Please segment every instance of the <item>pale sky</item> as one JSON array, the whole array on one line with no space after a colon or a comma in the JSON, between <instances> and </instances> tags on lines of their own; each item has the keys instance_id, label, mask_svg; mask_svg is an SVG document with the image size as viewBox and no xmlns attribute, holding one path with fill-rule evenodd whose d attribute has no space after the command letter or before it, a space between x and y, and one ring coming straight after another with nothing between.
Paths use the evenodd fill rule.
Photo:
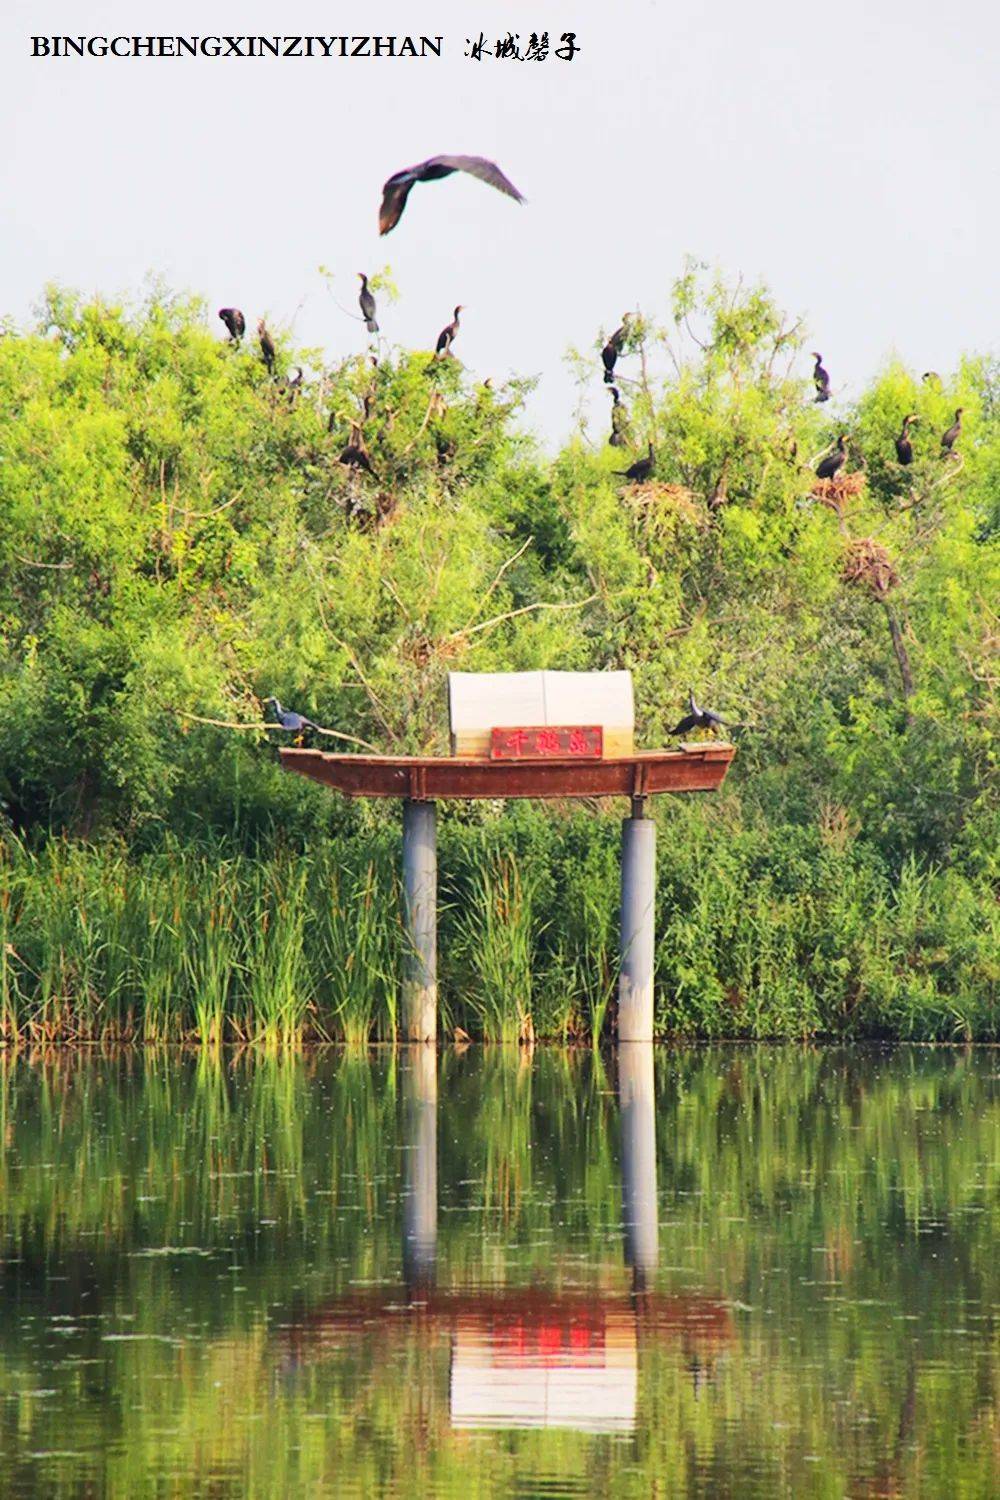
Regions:
<instances>
[{"instance_id":1,"label":"pale sky","mask_svg":"<svg viewBox=\"0 0 1000 1500\"><path fill-rule=\"evenodd\" d=\"M356 312L356 271L391 265L402 300L379 310L383 332L395 343L430 346L457 301L468 306L455 352L477 377L541 374L529 421L551 443L569 432L575 396L563 354L615 325L625 307L665 315L670 285L687 253L770 284L782 306L804 317L840 394L849 398L893 352L921 370L950 368L962 351L998 347L997 247L1000 242L1000 10L986 0L931 6L924 0L845 0L834 6L803 0L599 4L592 0L508 4L415 0L361 7L332 3L69 3L59 0L6 0L0 18L0 196L10 225L0 242L0 313L24 320L47 279L110 297L140 290L148 272L205 297L211 310L228 303L287 327L332 358L366 347L362 328L339 312L317 269L329 267L337 300ZM442 33L442 60L32 60L30 34ZM376 219L382 181L393 171L443 150L493 156L529 200L522 208L470 177L416 186L399 228L380 241ZM571 64L466 59L468 34L576 31L580 53ZM592 410L601 429L608 405L595 361Z\"/></svg>"}]
</instances>

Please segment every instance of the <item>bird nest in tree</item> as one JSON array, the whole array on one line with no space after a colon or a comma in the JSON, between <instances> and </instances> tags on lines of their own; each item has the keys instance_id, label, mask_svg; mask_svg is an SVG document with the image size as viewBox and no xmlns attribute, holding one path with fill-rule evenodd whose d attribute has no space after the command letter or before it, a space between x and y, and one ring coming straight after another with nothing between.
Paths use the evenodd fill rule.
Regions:
<instances>
[{"instance_id":1,"label":"bird nest in tree","mask_svg":"<svg viewBox=\"0 0 1000 1500\"><path fill-rule=\"evenodd\" d=\"M814 479L811 492L813 497L839 515L849 500L856 498L865 491L866 475L860 470L844 475L837 475L830 479Z\"/></svg>"},{"instance_id":2,"label":"bird nest in tree","mask_svg":"<svg viewBox=\"0 0 1000 1500\"><path fill-rule=\"evenodd\" d=\"M846 583L866 586L878 597L883 598L899 583L899 578L887 549L871 538L853 539L846 548L842 577Z\"/></svg>"},{"instance_id":3,"label":"bird nest in tree","mask_svg":"<svg viewBox=\"0 0 1000 1500\"><path fill-rule=\"evenodd\" d=\"M703 511L698 505L691 491L684 486L651 480L644 483L630 486L625 492L626 502L644 518L647 525L654 527L661 525L668 517L682 519L692 524L703 528L708 524Z\"/></svg>"}]
</instances>

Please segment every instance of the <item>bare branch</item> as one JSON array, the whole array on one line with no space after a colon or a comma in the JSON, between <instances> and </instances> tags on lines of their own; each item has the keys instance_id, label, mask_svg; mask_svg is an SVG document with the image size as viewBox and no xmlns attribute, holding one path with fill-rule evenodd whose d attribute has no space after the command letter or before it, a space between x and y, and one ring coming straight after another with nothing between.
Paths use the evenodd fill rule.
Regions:
<instances>
[{"instance_id":1,"label":"bare branch","mask_svg":"<svg viewBox=\"0 0 1000 1500\"><path fill-rule=\"evenodd\" d=\"M532 612L544 610L557 611L580 608L596 600L601 596L595 593L582 600L565 602L540 602L527 605L504 613L466 629L453 632L444 639L451 640L478 633L513 618Z\"/></svg>"},{"instance_id":2,"label":"bare branch","mask_svg":"<svg viewBox=\"0 0 1000 1500\"><path fill-rule=\"evenodd\" d=\"M240 731L261 734L269 730L281 730L285 727L278 723L265 722L257 723L249 723L237 721L227 721L210 717L202 716L177 709L171 711L183 719L206 725ZM313 730L318 734L356 744L372 751L376 754L380 753L377 747L364 739L317 725L312 725Z\"/></svg>"}]
</instances>

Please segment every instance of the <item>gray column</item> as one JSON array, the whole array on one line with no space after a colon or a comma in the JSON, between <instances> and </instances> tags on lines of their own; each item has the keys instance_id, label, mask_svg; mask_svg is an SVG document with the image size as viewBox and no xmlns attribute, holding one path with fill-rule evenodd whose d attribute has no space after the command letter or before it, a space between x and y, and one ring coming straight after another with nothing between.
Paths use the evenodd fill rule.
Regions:
<instances>
[{"instance_id":1,"label":"gray column","mask_svg":"<svg viewBox=\"0 0 1000 1500\"><path fill-rule=\"evenodd\" d=\"M620 1042L647 1042L652 1040L654 1011L653 976L655 949L654 913L656 824L644 816L642 799L633 799L633 816L623 821L621 858L620 957L618 1035Z\"/></svg>"},{"instance_id":2,"label":"gray column","mask_svg":"<svg viewBox=\"0 0 1000 1500\"><path fill-rule=\"evenodd\" d=\"M626 1262L632 1268L635 1289L643 1290L648 1275L658 1263L658 1224L654 1068L653 1049L650 1043L631 1042L620 1045L618 1051L618 1082L622 1138L622 1211Z\"/></svg>"},{"instance_id":3,"label":"gray column","mask_svg":"<svg viewBox=\"0 0 1000 1500\"><path fill-rule=\"evenodd\" d=\"M405 974L403 992L403 1029L406 1039L416 1043L436 1040L437 1001L436 938L437 872L436 847L436 809L434 803L405 800L403 807L403 868L406 934Z\"/></svg>"},{"instance_id":4,"label":"gray column","mask_svg":"<svg viewBox=\"0 0 1000 1500\"><path fill-rule=\"evenodd\" d=\"M437 1049L433 1044L419 1043L406 1048L402 1061L402 1080L404 1107L403 1232L403 1271L405 1283L410 1292L420 1292L434 1286L437 1243Z\"/></svg>"}]
</instances>

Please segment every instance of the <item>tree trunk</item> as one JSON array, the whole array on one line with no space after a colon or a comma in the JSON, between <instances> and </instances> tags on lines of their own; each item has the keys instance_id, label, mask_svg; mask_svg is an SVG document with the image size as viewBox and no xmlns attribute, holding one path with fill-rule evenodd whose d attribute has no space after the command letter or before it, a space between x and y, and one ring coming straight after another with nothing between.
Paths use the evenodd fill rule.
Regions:
<instances>
[{"instance_id":1,"label":"tree trunk","mask_svg":"<svg viewBox=\"0 0 1000 1500\"><path fill-rule=\"evenodd\" d=\"M887 621L899 670L904 700L907 704L907 724L913 721L909 710L908 701L915 689L912 671L899 620L887 601L883 601Z\"/></svg>"}]
</instances>

